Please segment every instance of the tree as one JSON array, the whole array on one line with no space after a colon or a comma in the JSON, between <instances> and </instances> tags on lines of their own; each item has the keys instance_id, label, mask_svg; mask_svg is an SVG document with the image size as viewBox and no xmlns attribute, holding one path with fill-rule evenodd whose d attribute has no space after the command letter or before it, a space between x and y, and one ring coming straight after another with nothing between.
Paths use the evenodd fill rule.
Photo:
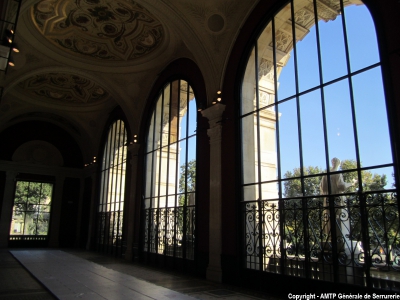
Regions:
<instances>
[{"instance_id":1,"label":"tree","mask_svg":"<svg viewBox=\"0 0 400 300\"><path fill-rule=\"evenodd\" d=\"M185 192L188 193L195 192L196 186L196 160L194 159L187 163L180 166L179 190L180 193L182 193L179 198L179 205L182 206L186 203L185 202L186 197Z\"/></svg>"},{"instance_id":2,"label":"tree","mask_svg":"<svg viewBox=\"0 0 400 300\"><path fill-rule=\"evenodd\" d=\"M181 193L179 196L179 205L182 212L178 216L178 226L181 232L184 227L183 225L186 221L186 231L185 235L187 240L190 240L194 238L194 234L193 229L194 229L193 218L190 214L194 212L194 207L187 207L190 203L190 197L194 197L194 193L196 188L196 160L194 159L180 166L179 191ZM184 218L185 213L186 214L185 221Z\"/></svg>"},{"instance_id":3,"label":"tree","mask_svg":"<svg viewBox=\"0 0 400 300\"><path fill-rule=\"evenodd\" d=\"M52 188L52 184L35 182L18 181L16 185L14 204L14 213L15 217L20 218L24 225L24 232L29 234L42 235L46 235L48 230L48 225L51 202Z\"/></svg>"},{"instance_id":4,"label":"tree","mask_svg":"<svg viewBox=\"0 0 400 300\"><path fill-rule=\"evenodd\" d=\"M304 219L302 207L304 201L300 198L296 199L290 199L303 196L300 176L304 175L304 196L318 196L320 193L319 189L322 178L325 171L317 167L310 166L303 169L302 175L299 168L295 168L292 172L287 171L284 176L285 178L283 194L285 198L285 239L292 244L292 249L288 249L290 255L294 253L299 254L303 246L304 230ZM381 245L384 240L388 239L389 243L392 243L397 235L397 227L388 227L389 223L384 226L385 221L381 216L381 212L384 208L381 204L388 199L389 195L386 193L374 194L376 193L369 194L369 215L375 214L373 218L370 217L368 221L368 228L371 245ZM362 181L362 192L384 190L387 183L387 178L385 174L379 175L366 170L361 171L361 182L358 177L357 166L356 160L343 160L341 166L342 171L355 170L348 172L342 172L344 182L354 182L355 184L348 188L346 192L356 192L359 188ZM350 239L357 240L361 240L361 222L359 206L356 202L356 205L351 205L340 214L345 218L350 217L351 234ZM319 232L321 227L324 226L317 209L311 209L307 215L306 221L312 232ZM323 205L323 198L315 198L306 205L313 205L313 208L317 208L317 205ZM315 237L314 241L318 241Z\"/></svg>"},{"instance_id":5,"label":"tree","mask_svg":"<svg viewBox=\"0 0 400 300\"><path fill-rule=\"evenodd\" d=\"M311 177L304 177L304 196L319 195L319 187L322 176L318 176L318 175L326 172L318 167L309 166L303 169L303 176L316 175ZM303 195L301 187L300 168L295 168L292 172L288 171L284 174L284 179L295 178L284 182L284 197L287 198L302 196ZM372 191L383 190L387 183L387 178L385 174L380 175L378 174L373 174L369 171L361 171L363 191ZM343 160L340 168L344 171L349 170L356 170L357 168L357 164L355 160ZM358 178L357 171L352 172L345 172L342 174L345 182L359 182ZM359 185L356 184L348 189L349 192L355 192Z\"/></svg>"}]
</instances>

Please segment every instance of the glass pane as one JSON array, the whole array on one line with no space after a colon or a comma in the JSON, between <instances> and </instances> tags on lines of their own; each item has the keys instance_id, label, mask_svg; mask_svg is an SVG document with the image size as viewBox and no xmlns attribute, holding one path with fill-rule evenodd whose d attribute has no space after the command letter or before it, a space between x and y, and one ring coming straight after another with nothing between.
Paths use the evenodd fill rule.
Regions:
<instances>
[{"instance_id":1,"label":"glass pane","mask_svg":"<svg viewBox=\"0 0 400 300\"><path fill-rule=\"evenodd\" d=\"M170 103L170 116L169 135L170 135L169 139L169 143L173 143L177 141L179 132L178 133L178 128L179 124L178 124L180 116L179 117L180 111L180 106L179 108L180 102L180 88L179 81L174 81L171 85L171 98L172 96Z\"/></svg>"},{"instance_id":2,"label":"glass pane","mask_svg":"<svg viewBox=\"0 0 400 300\"><path fill-rule=\"evenodd\" d=\"M174 143L169 146L169 159L168 180L168 195L177 193L178 184L177 183L177 173L178 163L177 158L178 160L177 152L177 148L178 144Z\"/></svg>"},{"instance_id":3,"label":"glass pane","mask_svg":"<svg viewBox=\"0 0 400 300\"><path fill-rule=\"evenodd\" d=\"M48 205L41 205L39 208L39 210L41 213L44 212L50 212L50 206Z\"/></svg>"},{"instance_id":4,"label":"glass pane","mask_svg":"<svg viewBox=\"0 0 400 300\"><path fill-rule=\"evenodd\" d=\"M42 183L42 192L43 196L40 203L43 204L50 205L51 203L52 195L53 185L51 184L46 183Z\"/></svg>"},{"instance_id":5,"label":"glass pane","mask_svg":"<svg viewBox=\"0 0 400 300\"><path fill-rule=\"evenodd\" d=\"M168 144L169 140L170 120L170 107L171 109L170 103L171 89L171 85L167 85L163 92L164 96L163 102L162 129L162 147Z\"/></svg>"},{"instance_id":6,"label":"glass pane","mask_svg":"<svg viewBox=\"0 0 400 300\"><path fill-rule=\"evenodd\" d=\"M298 127L297 108L296 99L292 99L292 100L279 104L278 108L279 110L279 134L280 152L281 176L284 178L289 178L291 171L300 166L299 148Z\"/></svg>"},{"instance_id":7,"label":"glass pane","mask_svg":"<svg viewBox=\"0 0 400 300\"><path fill-rule=\"evenodd\" d=\"M160 149L159 154L159 161L160 167L158 176L159 180L158 185L160 193L159 195L166 195L167 183L168 176L167 172L168 162L168 147L164 147Z\"/></svg>"},{"instance_id":8,"label":"glass pane","mask_svg":"<svg viewBox=\"0 0 400 300\"><path fill-rule=\"evenodd\" d=\"M303 195L300 177L295 179L293 179L282 181L281 184L282 194L283 198L288 198L304 196ZM296 174L300 174L299 170L298 168Z\"/></svg>"},{"instance_id":9,"label":"glass pane","mask_svg":"<svg viewBox=\"0 0 400 300\"><path fill-rule=\"evenodd\" d=\"M255 110L256 110L255 95L256 82L255 67L255 50L253 47L249 60L247 64L246 70L243 78L241 94L241 115L246 114Z\"/></svg>"},{"instance_id":10,"label":"glass pane","mask_svg":"<svg viewBox=\"0 0 400 300\"><path fill-rule=\"evenodd\" d=\"M304 195L307 196L313 196L320 195L320 185L322 178L322 176L312 176L308 177L304 177ZM304 171L304 176L315 174L319 174L323 172L320 168L314 167L307 167Z\"/></svg>"},{"instance_id":11,"label":"glass pane","mask_svg":"<svg viewBox=\"0 0 400 300\"><path fill-rule=\"evenodd\" d=\"M271 47L273 42L271 33L272 25L268 25L259 38L257 42L258 50L258 56L257 60L258 66L258 103L260 109L271 104L275 102L275 78L274 63L273 52Z\"/></svg>"},{"instance_id":12,"label":"glass pane","mask_svg":"<svg viewBox=\"0 0 400 300\"><path fill-rule=\"evenodd\" d=\"M157 104L155 110L155 133L153 149L157 149L161 147L162 146L161 141L162 129L162 118L163 110L162 103L163 105L162 98L162 97L161 94L157 102Z\"/></svg>"},{"instance_id":13,"label":"glass pane","mask_svg":"<svg viewBox=\"0 0 400 300\"><path fill-rule=\"evenodd\" d=\"M302 20L304 26L310 31L297 29L296 34L296 39L301 41L296 44L297 56L297 63L299 91L301 92L307 90L320 84L319 75L318 54L317 49L315 23L314 13L306 9L301 9L300 11L296 11L296 16L299 17L303 14ZM303 0L295 0L294 3L295 8L298 7L304 7Z\"/></svg>"},{"instance_id":14,"label":"glass pane","mask_svg":"<svg viewBox=\"0 0 400 300\"><path fill-rule=\"evenodd\" d=\"M256 157L257 150L256 145L257 138L256 137L257 128L256 127L256 119L253 114L242 118L242 157L243 179L244 184L248 183L252 183L256 182L257 178Z\"/></svg>"},{"instance_id":15,"label":"glass pane","mask_svg":"<svg viewBox=\"0 0 400 300\"><path fill-rule=\"evenodd\" d=\"M338 15L334 21L326 22L322 21L318 23L319 27L321 54L322 67L323 77L324 82L327 82L347 74L346 54L344 41L342 21L342 16Z\"/></svg>"},{"instance_id":16,"label":"glass pane","mask_svg":"<svg viewBox=\"0 0 400 300\"><path fill-rule=\"evenodd\" d=\"M276 115L275 111L268 109L264 109L259 112L260 122L259 130L260 132L260 155L261 181L268 181L277 179L277 162L276 139Z\"/></svg>"},{"instance_id":17,"label":"glass pane","mask_svg":"<svg viewBox=\"0 0 400 300\"><path fill-rule=\"evenodd\" d=\"M388 168L383 168L367 170L363 170L361 173L362 177L363 191L376 191L386 189L391 189L395 188L394 184L394 174L393 167L386 167Z\"/></svg>"},{"instance_id":18,"label":"glass pane","mask_svg":"<svg viewBox=\"0 0 400 300\"><path fill-rule=\"evenodd\" d=\"M350 6L345 9L345 14L346 26L349 48L350 61L351 71L353 72L373 64L379 62L379 53L377 44L375 27L371 16L366 6L364 5L359 5L357 6Z\"/></svg>"},{"instance_id":19,"label":"glass pane","mask_svg":"<svg viewBox=\"0 0 400 300\"><path fill-rule=\"evenodd\" d=\"M23 234L24 230L25 212L21 210L14 210L13 212L11 224L10 229L10 235L19 235Z\"/></svg>"},{"instance_id":20,"label":"glass pane","mask_svg":"<svg viewBox=\"0 0 400 300\"><path fill-rule=\"evenodd\" d=\"M197 126L197 109L196 102L194 98L191 98L189 102L188 114L189 122L189 127L188 136L190 136L196 134Z\"/></svg>"},{"instance_id":21,"label":"glass pane","mask_svg":"<svg viewBox=\"0 0 400 300\"><path fill-rule=\"evenodd\" d=\"M196 160L196 137L194 136L188 139L188 155L187 160L189 161Z\"/></svg>"},{"instance_id":22,"label":"glass pane","mask_svg":"<svg viewBox=\"0 0 400 300\"><path fill-rule=\"evenodd\" d=\"M381 164L392 163L392 159L390 141L388 126L386 109L384 93L382 83L381 68L375 68L353 77L353 85L357 122L358 135L361 163L363 167L367 167Z\"/></svg>"},{"instance_id":23,"label":"glass pane","mask_svg":"<svg viewBox=\"0 0 400 300\"><path fill-rule=\"evenodd\" d=\"M37 217L35 211L27 211L25 216L24 229L24 235L35 235L36 233L36 225L34 221L36 218Z\"/></svg>"},{"instance_id":24,"label":"glass pane","mask_svg":"<svg viewBox=\"0 0 400 300\"><path fill-rule=\"evenodd\" d=\"M166 197L167 202L166 205L168 207L175 207L176 203L176 200L177 198L175 194L173 194Z\"/></svg>"},{"instance_id":25,"label":"glass pane","mask_svg":"<svg viewBox=\"0 0 400 300\"><path fill-rule=\"evenodd\" d=\"M167 203L166 200L167 202L167 197L159 197L158 207L161 208L165 208Z\"/></svg>"},{"instance_id":26,"label":"glass pane","mask_svg":"<svg viewBox=\"0 0 400 300\"><path fill-rule=\"evenodd\" d=\"M352 117L351 105L348 80L342 80L342 81L335 83L324 88L325 104L326 111L327 133L328 137L329 153L331 157L337 157L342 160L348 159L355 160L356 158L354 138L353 118Z\"/></svg>"},{"instance_id":27,"label":"glass pane","mask_svg":"<svg viewBox=\"0 0 400 300\"><path fill-rule=\"evenodd\" d=\"M154 208L158 208L158 197L155 197L151 199L151 207Z\"/></svg>"},{"instance_id":28,"label":"glass pane","mask_svg":"<svg viewBox=\"0 0 400 300\"><path fill-rule=\"evenodd\" d=\"M181 192L181 193L185 192L186 182L184 178L185 178L186 168L186 150L187 142L186 140L182 140L179 144L180 153L179 154L179 192Z\"/></svg>"},{"instance_id":29,"label":"glass pane","mask_svg":"<svg viewBox=\"0 0 400 300\"><path fill-rule=\"evenodd\" d=\"M321 102L320 89L306 94L300 98L301 123L302 137L303 163L304 167L312 166L315 167L322 167L326 166L325 153L324 137Z\"/></svg>"},{"instance_id":30,"label":"glass pane","mask_svg":"<svg viewBox=\"0 0 400 300\"><path fill-rule=\"evenodd\" d=\"M156 152L153 152L146 155L146 182L145 197L151 197L153 193L152 192L153 183L155 182L154 174L156 174L153 163L155 163L156 157Z\"/></svg>"},{"instance_id":31,"label":"glass pane","mask_svg":"<svg viewBox=\"0 0 400 300\"><path fill-rule=\"evenodd\" d=\"M258 189L259 191L259 186L257 185L252 185L248 186L244 186L243 189L243 194L244 192L243 199L245 201L252 201L259 200L259 194Z\"/></svg>"},{"instance_id":32,"label":"glass pane","mask_svg":"<svg viewBox=\"0 0 400 300\"><path fill-rule=\"evenodd\" d=\"M270 182L272 183L267 183L261 184L262 200L277 199L279 198L279 189L278 191L279 186L278 183L274 182Z\"/></svg>"},{"instance_id":33,"label":"glass pane","mask_svg":"<svg viewBox=\"0 0 400 300\"><path fill-rule=\"evenodd\" d=\"M276 52L277 72L278 84L279 88L277 92L279 101L280 100L293 96L296 92L295 71L294 60L293 41L292 30L291 5L289 4L275 17L275 26Z\"/></svg>"},{"instance_id":34,"label":"glass pane","mask_svg":"<svg viewBox=\"0 0 400 300\"><path fill-rule=\"evenodd\" d=\"M147 138L147 146L146 144L147 149L146 152L149 152L153 150L154 144L154 135L155 117L155 112L153 112L150 123L150 125Z\"/></svg>"},{"instance_id":35,"label":"glass pane","mask_svg":"<svg viewBox=\"0 0 400 300\"><path fill-rule=\"evenodd\" d=\"M49 224L50 214L48 213L40 213L37 217L37 218L34 222L36 226L37 231L36 232L37 235L47 235L48 233Z\"/></svg>"}]
</instances>

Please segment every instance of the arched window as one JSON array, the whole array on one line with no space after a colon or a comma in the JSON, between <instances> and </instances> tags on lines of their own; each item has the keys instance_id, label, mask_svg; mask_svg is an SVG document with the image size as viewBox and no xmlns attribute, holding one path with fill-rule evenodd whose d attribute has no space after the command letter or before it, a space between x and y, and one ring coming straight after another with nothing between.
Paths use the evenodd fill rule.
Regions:
<instances>
[{"instance_id":1,"label":"arched window","mask_svg":"<svg viewBox=\"0 0 400 300\"><path fill-rule=\"evenodd\" d=\"M143 206L145 219L143 252L188 259L194 259L196 172L196 125L197 111L193 90L187 82L182 80L176 80L167 84L160 93L153 111L148 130L146 144L146 167L144 201Z\"/></svg>"},{"instance_id":2,"label":"arched window","mask_svg":"<svg viewBox=\"0 0 400 300\"><path fill-rule=\"evenodd\" d=\"M98 219L97 246L99 250L106 252L111 252L120 255L122 248L123 216L124 209L125 189L126 162L127 154L127 132L123 120L117 120L109 127L106 141L104 147L101 162L100 199L98 209Z\"/></svg>"},{"instance_id":3,"label":"arched window","mask_svg":"<svg viewBox=\"0 0 400 300\"><path fill-rule=\"evenodd\" d=\"M243 76L241 88L242 190L241 212L243 217L243 248L245 252L244 268L301 277L381 288L385 283L381 279L377 280L379 269L395 273L399 268L399 214L395 189L393 160L379 55L374 24L367 8L358 0L323 1L292 0L275 15L253 43Z\"/></svg>"}]
</instances>

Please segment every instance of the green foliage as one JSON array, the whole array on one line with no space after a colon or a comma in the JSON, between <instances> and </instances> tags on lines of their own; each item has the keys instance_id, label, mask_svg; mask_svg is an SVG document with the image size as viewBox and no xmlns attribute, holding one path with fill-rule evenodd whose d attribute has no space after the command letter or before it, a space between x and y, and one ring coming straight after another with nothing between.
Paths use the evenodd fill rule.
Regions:
<instances>
[{"instance_id":1,"label":"green foliage","mask_svg":"<svg viewBox=\"0 0 400 300\"><path fill-rule=\"evenodd\" d=\"M369 171L361 171L362 181L362 191L372 191L383 190L387 183L387 176L384 174L380 175L378 174L374 174ZM353 170L357 169L357 164L355 160L343 160L341 167L342 170ZM358 181L357 171L351 172L343 173L343 178L345 182L353 182ZM358 189L358 185L356 184L348 189L349 192L354 192Z\"/></svg>"},{"instance_id":2,"label":"green foliage","mask_svg":"<svg viewBox=\"0 0 400 300\"><path fill-rule=\"evenodd\" d=\"M14 204L14 216L21 218L20 220L24 225L24 234L37 235L46 235L48 230L52 191L52 184L35 182L18 181L16 185Z\"/></svg>"},{"instance_id":3,"label":"green foliage","mask_svg":"<svg viewBox=\"0 0 400 300\"><path fill-rule=\"evenodd\" d=\"M297 179L292 179L284 182L284 195L286 198L302 196L301 182L300 178L295 178ZM317 176L318 177L310 177L304 178L304 193L307 197L309 195L314 195L318 194L321 177ZM319 174L323 172L319 167L314 167L310 166L303 169L303 176ZM284 175L285 178L301 177L300 168L294 168L293 172L287 171Z\"/></svg>"},{"instance_id":4,"label":"green foliage","mask_svg":"<svg viewBox=\"0 0 400 300\"><path fill-rule=\"evenodd\" d=\"M295 168L292 172L288 171L284 174L284 178L292 178L297 177L297 178L285 181L284 184L284 197L287 198L302 196L301 181L299 177L301 177L300 168ZM362 191L368 191L383 190L387 182L387 176L384 174L380 175L371 173L370 171L361 171L362 179ZM308 177L304 178L304 195L306 196L319 195L319 187L322 177L323 176L316 176L314 177ZM359 182L357 172L346 172L342 174L344 182L355 183L354 185L348 188L348 192L355 192L359 187L357 183ZM325 173L325 170L318 167L309 166L309 167L303 169L303 176L314 175ZM343 160L341 166L341 170L357 170L357 164L355 160Z\"/></svg>"},{"instance_id":5,"label":"green foliage","mask_svg":"<svg viewBox=\"0 0 400 300\"><path fill-rule=\"evenodd\" d=\"M316 196L320 194L319 188L323 175L326 171L317 167L310 166L303 169L302 175L299 168L295 168L292 172L288 171L284 174L284 179L289 179L284 182L284 197L288 199L285 202L285 238L294 248L289 250L294 253L299 250L303 244L304 224L302 208L303 199L289 199L303 196L301 181L302 176L316 175L304 178L304 196ZM342 172L343 180L348 183L354 183L347 190L347 192L355 192L360 189L361 183L363 192L384 190L387 183L387 177L385 174L379 175L366 170L361 171L361 181L358 177L357 166L356 160L343 160L341 164L341 170L351 172ZM385 193L381 194L372 195L370 204L377 205L376 208L371 208L369 212L370 216L368 227L371 245L377 245L386 238L390 244L394 241L397 235L397 227L393 226L385 229L384 223L381 202L388 200L389 195ZM361 240L361 224L358 207L350 207L351 213L351 238L357 240ZM315 225L318 232L321 225L317 215L316 222L312 221L313 211L309 211L307 223L310 228ZM314 201L322 201L322 198L315 198ZM370 215L374 215L373 219Z\"/></svg>"},{"instance_id":6,"label":"green foliage","mask_svg":"<svg viewBox=\"0 0 400 300\"><path fill-rule=\"evenodd\" d=\"M179 192L181 193L185 193L185 190L187 193L194 192L195 192L196 186L196 160L194 159L185 164L181 165L180 168L179 188ZM179 205L182 206L185 204L185 194L179 196Z\"/></svg>"}]
</instances>

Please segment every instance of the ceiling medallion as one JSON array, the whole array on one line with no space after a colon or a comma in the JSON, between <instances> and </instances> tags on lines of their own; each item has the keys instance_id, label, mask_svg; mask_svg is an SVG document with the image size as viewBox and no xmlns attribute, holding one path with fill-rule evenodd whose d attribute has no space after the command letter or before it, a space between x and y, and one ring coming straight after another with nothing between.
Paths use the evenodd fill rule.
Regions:
<instances>
[{"instance_id":1,"label":"ceiling medallion","mask_svg":"<svg viewBox=\"0 0 400 300\"><path fill-rule=\"evenodd\" d=\"M22 89L36 96L45 97L54 101L72 103L93 103L107 98L109 95L106 91L97 84L90 80L76 75L57 73L51 73L47 74L42 74L31 77L19 83L18 86Z\"/></svg>"},{"instance_id":2,"label":"ceiling medallion","mask_svg":"<svg viewBox=\"0 0 400 300\"><path fill-rule=\"evenodd\" d=\"M164 37L164 31L160 22L152 16L150 12L132 0L41 0L32 7L32 18L39 31L50 41L55 45L73 54L98 59L113 61L127 61L142 57L152 52L160 46Z\"/></svg>"}]
</instances>

